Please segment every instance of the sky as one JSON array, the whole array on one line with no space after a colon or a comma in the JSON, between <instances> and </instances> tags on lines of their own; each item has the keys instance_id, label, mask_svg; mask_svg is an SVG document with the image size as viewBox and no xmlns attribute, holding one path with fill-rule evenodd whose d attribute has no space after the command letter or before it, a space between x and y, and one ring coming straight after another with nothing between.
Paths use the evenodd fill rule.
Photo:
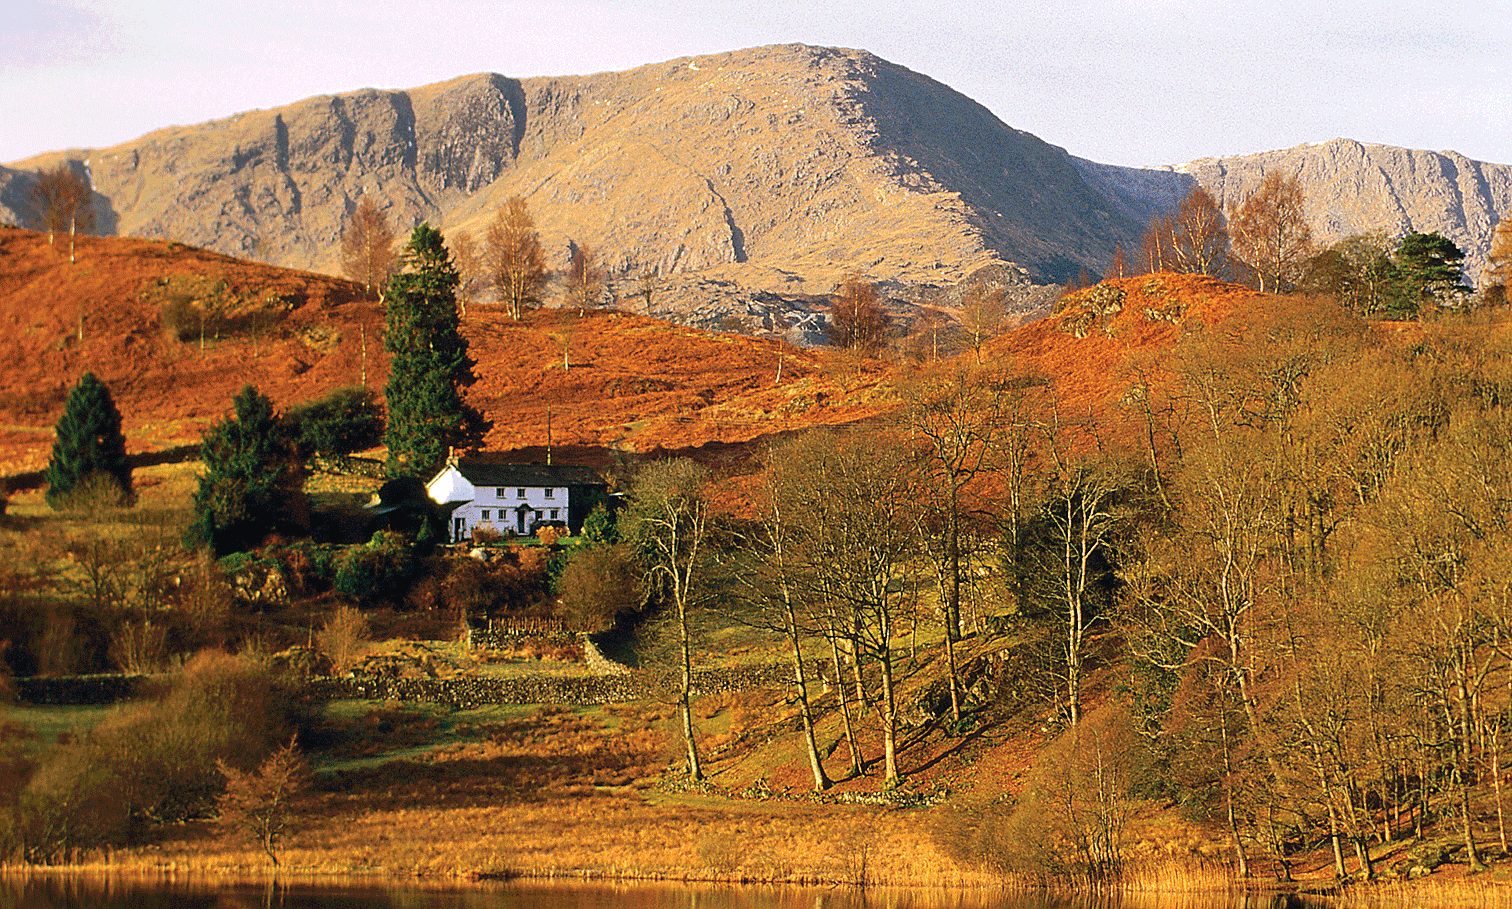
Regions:
<instances>
[{"instance_id":1,"label":"sky","mask_svg":"<svg viewBox=\"0 0 1512 909\"><path fill-rule=\"evenodd\" d=\"M532 0L442 0L397 4L373 0L263 0L236 4L199 0L7 0L0 4L0 161L11 162L51 149L108 147L151 131L361 88L410 88L484 70L515 77L593 73L760 45L791 43L859 48L940 81L981 103L1006 123L1089 160L1131 166L1163 165L1344 138L1420 149L1457 151L1475 160L1512 164L1512 18L1502 0L1005 0L994 2L891 0Z\"/></svg>"}]
</instances>

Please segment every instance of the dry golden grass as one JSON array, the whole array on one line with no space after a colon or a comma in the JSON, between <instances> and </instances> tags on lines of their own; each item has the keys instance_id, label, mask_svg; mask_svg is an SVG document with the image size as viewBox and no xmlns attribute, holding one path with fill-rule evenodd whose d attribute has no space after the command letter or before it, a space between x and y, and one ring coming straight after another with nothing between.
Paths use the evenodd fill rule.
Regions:
<instances>
[{"instance_id":1,"label":"dry golden grass","mask_svg":"<svg viewBox=\"0 0 1512 909\"><path fill-rule=\"evenodd\" d=\"M1479 909L1505 909L1512 906L1512 887L1505 876L1482 875L1444 880L1426 880L1357 885L1348 888L1329 902L1342 909L1417 909L1421 907L1475 907Z\"/></svg>"},{"instance_id":2,"label":"dry golden grass","mask_svg":"<svg viewBox=\"0 0 1512 909\"><path fill-rule=\"evenodd\" d=\"M990 877L959 865L935 846L923 811L818 803L800 799L747 800L699 792L659 792L654 784L669 764L668 710L619 705L598 711L545 708L484 711L450 723L451 742L426 749L413 747L418 738L444 739L434 720L387 706L347 720L354 738L380 740L407 759L330 762L356 756L337 743L314 754L327 754L327 771L302 808L302 820L279 851L283 869L296 874L372 874L451 878L499 875L701 881L758 881L968 886L992 884ZM83 864L136 874L183 873L250 876L267 868L267 858L251 846L228 840L208 821L157 828L150 843L109 853L76 857Z\"/></svg>"}]
</instances>

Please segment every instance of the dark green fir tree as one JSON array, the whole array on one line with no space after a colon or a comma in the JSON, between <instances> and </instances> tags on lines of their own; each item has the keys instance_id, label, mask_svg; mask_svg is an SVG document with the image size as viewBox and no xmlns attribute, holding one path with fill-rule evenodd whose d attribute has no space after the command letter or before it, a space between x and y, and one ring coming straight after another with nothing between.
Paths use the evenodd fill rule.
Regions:
<instances>
[{"instance_id":1,"label":"dark green fir tree","mask_svg":"<svg viewBox=\"0 0 1512 909\"><path fill-rule=\"evenodd\" d=\"M106 385L91 372L86 372L69 394L61 417L56 425L56 439L43 477L47 487L45 499L54 508L63 508L86 490L92 496L100 496L110 504L124 504L132 500L132 469L126 453L121 416Z\"/></svg>"},{"instance_id":2,"label":"dark green fir tree","mask_svg":"<svg viewBox=\"0 0 1512 909\"><path fill-rule=\"evenodd\" d=\"M1463 252L1450 240L1435 232L1425 234L1413 232L1404 236L1397 247L1395 259L1401 274L1404 293L1408 309L1404 317L1416 316L1426 307L1453 306L1456 300L1469 292L1462 279Z\"/></svg>"},{"instance_id":3,"label":"dark green fir tree","mask_svg":"<svg viewBox=\"0 0 1512 909\"><path fill-rule=\"evenodd\" d=\"M205 468L193 498L195 517L190 533L193 540L210 545L218 555L251 549L271 532L300 528L304 523L301 466L269 398L248 385L233 399L233 414L211 427L204 435L200 454Z\"/></svg>"},{"instance_id":4,"label":"dark green fir tree","mask_svg":"<svg viewBox=\"0 0 1512 909\"><path fill-rule=\"evenodd\" d=\"M385 296L386 320L385 348L391 355L389 378L385 390L388 419L384 440L389 452L389 472L395 476L425 476L440 466L450 448L478 447L489 425L479 412L465 403L463 392L476 381L467 342L460 334L456 295L459 278L439 232L424 223L415 228L402 254L403 271L391 279Z\"/></svg>"}]
</instances>

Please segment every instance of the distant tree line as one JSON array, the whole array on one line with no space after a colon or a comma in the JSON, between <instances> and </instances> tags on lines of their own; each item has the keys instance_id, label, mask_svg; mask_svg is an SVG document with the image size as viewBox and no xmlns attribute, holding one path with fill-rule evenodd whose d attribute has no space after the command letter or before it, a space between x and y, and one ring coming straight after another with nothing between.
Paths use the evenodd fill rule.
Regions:
<instances>
[{"instance_id":1,"label":"distant tree line","mask_svg":"<svg viewBox=\"0 0 1512 909\"><path fill-rule=\"evenodd\" d=\"M1304 214L1304 194L1299 178L1272 171L1244 200L1225 213L1207 191L1199 186L1183 198L1175 214L1152 221L1144 235L1137 268L1131 268L1122 249L1117 252L1113 276L1164 271L1205 275L1247 283L1263 292L1312 294L1331 297L1359 315L1392 319L1413 319L1426 312L1462 308L1475 302L1462 277L1464 252L1441 234L1410 232L1396 239L1382 232L1351 235L1323 249L1316 244ZM1504 284L1506 250L1499 253L1494 240L1491 258L1491 288L1484 296L1489 303L1500 299L1495 288ZM1506 229L1498 227L1502 248L1508 244Z\"/></svg>"}]
</instances>

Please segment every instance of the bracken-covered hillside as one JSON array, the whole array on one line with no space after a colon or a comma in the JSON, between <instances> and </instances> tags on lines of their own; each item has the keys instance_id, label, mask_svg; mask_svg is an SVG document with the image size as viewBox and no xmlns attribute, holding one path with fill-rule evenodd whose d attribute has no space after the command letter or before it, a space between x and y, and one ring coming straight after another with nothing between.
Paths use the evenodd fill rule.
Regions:
<instances>
[{"instance_id":1,"label":"bracken-covered hillside","mask_svg":"<svg viewBox=\"0 0 1512 909\"><path fill-rule=\"evenodd\" d=\"M50 246L46 234L0 229L0 347L8 367L0 376L0 474L36 469L45 462L65 394L88 369L108 383L124 417L129 449L139 453L197 441L204 428L225 413L240 386L251 382L284 408L340 387L365 384L380 393L387 376L380 306L347 281L240 260L171 242L78 237L76 264L69 261L66 236ZM479 378L470 398L494 424L486 443L491 450L542 448L549 439L557 445L638 451L744 442L768 433L864 418L893 406L876 366L859 366L825 352L800 351L772 341L694 330L623 312L538 311L518 323L491 307L473 306L463 322ZM206 314L206 334L201 341L199 314Z\"/></svg>"}]
</instances>

